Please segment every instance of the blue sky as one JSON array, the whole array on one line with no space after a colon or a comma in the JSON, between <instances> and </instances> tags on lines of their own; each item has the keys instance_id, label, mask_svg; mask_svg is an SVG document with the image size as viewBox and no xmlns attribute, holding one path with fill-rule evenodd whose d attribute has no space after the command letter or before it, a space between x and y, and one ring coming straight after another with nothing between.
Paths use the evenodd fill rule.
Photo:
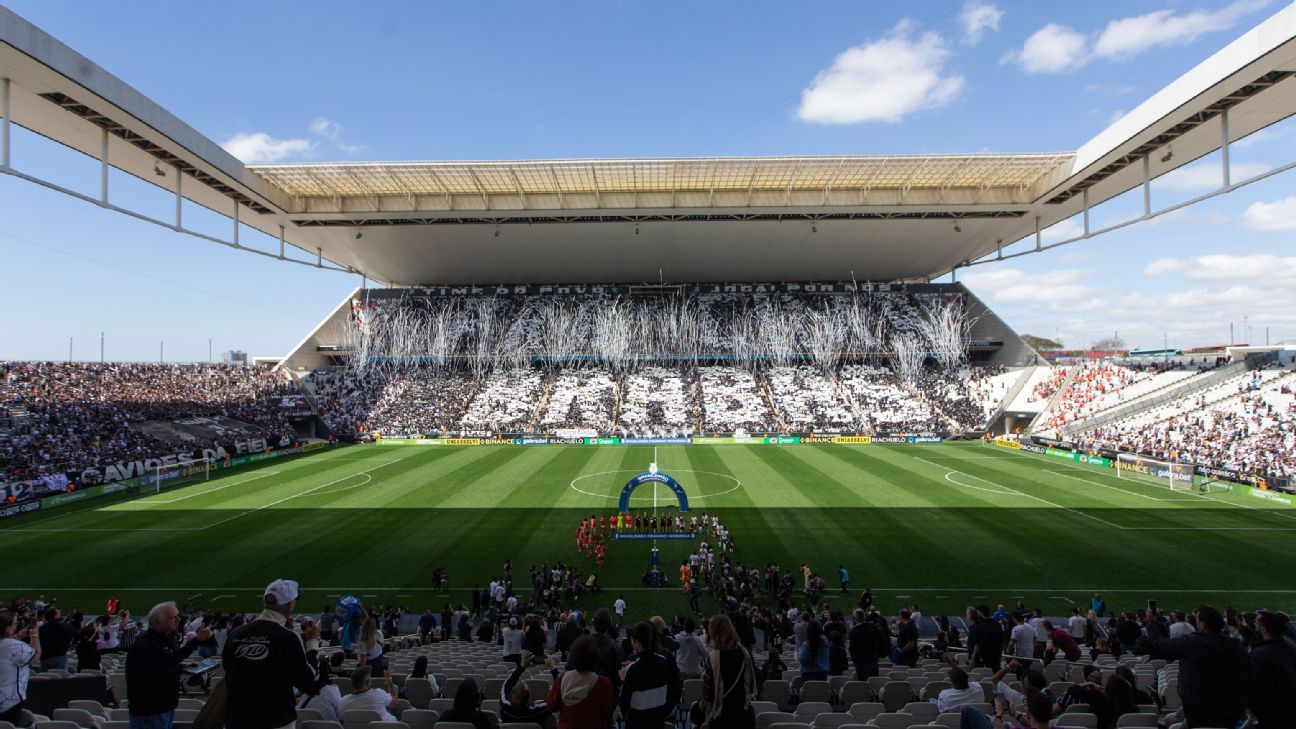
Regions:
<instances>
[{"instance_id":1,"label":"blue sky","mask_svg":"<svg viewBox=\"0 0 1296 729\"><path fill-rule=\"evenodd\" d=\"M1282 6L1278 0L1174 0L1074 3L944 2L880 3L776 2L360 3L135 3L111 5L53 0L6 0L7 5L249 161L506 159L653 156L1068 151ZM233 251L111 213L3 175L0 185L0 248L12 308L0 340L0 358L64 359L71 336L77 359L98 359L100 332L105 332L108 359L156 360L162 342L168 360L206 360L209 347L282 355L359 281L356 277L288 265ZM1231 320L1241 342L1245 316L1252 341L1296 339L1296 178L1289 172L1173 216L1043 254L974 269L959 275L1015 328L1081 345L1117 330L1133 346L1226 343ZM16 134L14 164L81 189L95 189L98 166L30 135ZM1296 124L1288 121L1234 150L1234 179L1290 162ZM1154 187L1157 201L1189 198L1210 186L1209 158L1200 169ZM141 183L114 177L114 198L165 215L168 199ZM1135 201L1120 200L1093 213L1098 226L1134 212ZM224 234L227 224L209 215L210 230Z\"/></svg>"}]
</instances>

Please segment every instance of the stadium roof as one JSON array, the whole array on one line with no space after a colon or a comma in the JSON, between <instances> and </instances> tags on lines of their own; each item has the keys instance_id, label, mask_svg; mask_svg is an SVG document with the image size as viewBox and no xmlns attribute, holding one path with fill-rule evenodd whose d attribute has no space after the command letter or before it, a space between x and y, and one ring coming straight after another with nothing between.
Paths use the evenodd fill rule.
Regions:
<instances>
[{"instance_id":1,"label":"stadium roof","mask_svg":"<svg viewBox=\"0 0 1296 729\"><path fill-rule=\"evenodd\" d=\"M394 285L592 282L790 280L925 280L1037 236L1037 232L1296 113L1296 5L1288 5L1131 111L1073 153L834 157L611 159L491 162L408 162L245 166L214 143L112 75L0 6L0 94L8 90L9 120L26 128L280 239L309 253L309 263L328 261ZM99 196L72 191L9 164L5 155L0 170L116 210L104 188ZM178 218L154 222L191 233ZM242 248L240 240L197 235ZM1235 188L1239 181L1221 180L1222 191Z\"/></svg>"}]
</instances>

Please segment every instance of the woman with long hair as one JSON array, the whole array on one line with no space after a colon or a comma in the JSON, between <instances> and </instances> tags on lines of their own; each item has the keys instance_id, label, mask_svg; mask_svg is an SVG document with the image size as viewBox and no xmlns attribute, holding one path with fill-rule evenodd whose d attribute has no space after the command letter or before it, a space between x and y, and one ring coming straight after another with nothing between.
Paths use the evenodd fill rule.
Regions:
<instances>
[{"instance_id":1,"label":"woman with long hair","mask_svg":"<svg viewBox=\"0 0 1296 729\"><path fill-rule=\"evenodd\" d=\"M359 665L371 665L374 674L382 675L386 665L386 661L383 655L384 635L378 627L376 619L371 615L365 619L361 627L358 641L355 646L357 661Z\"/></svg>"},{"instance_id":2,"label":"woman with long hair","mask_svg":"<svg viewBox=\"0 0 1296 729\"><path fill-rule=\"evenodd\" d=\"M707 633L708 654L703 666L703 695L692 712L695 725L705 722L712 729L754 729L755 716L751 703L756 697L757 686L753 659L741 643L735 627L727 615L719 614L709 620Z\"/></svg>"},{"instance_id":3,"label":"woman with long hair","mask_svg":"<svg viewBox=\"0 0 1296 729\"><path fill-rule=\"evenodd\" d=\"M452 708L439 717L438 722L459 722L472 724L475 729L498 729L497 721L492 717L479 709L480 698L478 686L473 678L465 678L459 686L454 695Z\"/></svg>"},{"instance_id":4,"label":"woman with long hair","mask_svg":"<svg viewBox=\"0 0 1296 729\"><path fill-rule=\"evenodd\" d=\"M827 681L829 666L829 645L822 633L822 628L817 620L811 619L807 625L804 638L798 648L798 658L802 681L821 680Z\"/></svg>"}]
</instances>

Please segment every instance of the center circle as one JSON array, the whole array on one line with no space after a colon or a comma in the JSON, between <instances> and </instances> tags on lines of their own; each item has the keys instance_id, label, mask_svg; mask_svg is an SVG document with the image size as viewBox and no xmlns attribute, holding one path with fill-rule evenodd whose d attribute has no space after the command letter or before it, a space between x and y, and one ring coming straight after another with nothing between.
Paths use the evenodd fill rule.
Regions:
<instances>
[{"instance_id":1,"label":"center circle","mask_svg":"<svg viewBox=\"0 0 1296 729\"><path fill-rule=\"evenodd\" d=\"M587 491L577 486L577 482L587 479L611 475L628 473L637 475L644 471L629 469L622 469L595 473L578 476L570 481L570 488L582 494L619 501L620 497L620 491L625 485L618 487L616 495L601 494ZM695 501L727 494L741 488L742 482L737 478L727 474L689 469L670 469L670 473L688 473L713 476L730 480L735 484L727 490L714 493L695 495L689 492L689 501ZM637 502L636 497L631 496L632 503L640 503L653 500L651 498L639 497Z\"/></svg>"}]
</instances>

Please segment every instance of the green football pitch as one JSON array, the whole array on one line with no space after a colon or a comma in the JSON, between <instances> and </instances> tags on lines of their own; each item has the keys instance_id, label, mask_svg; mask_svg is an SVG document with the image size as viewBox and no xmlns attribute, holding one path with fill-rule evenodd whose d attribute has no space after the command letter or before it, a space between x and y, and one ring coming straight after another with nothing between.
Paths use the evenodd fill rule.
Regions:
<instances>
[{"instance_id":1,"label":"green football pitch","mask_svg":"<svg viewBox=\"0 0 1296 729\"><path fill-rule=\"evenodd\" d=\"M510 558L525 594L529 565L564 560L587 571L595 565L575 548L575 528L592 513L612 514L624 483L654 460L688 490L693 510L717 515L732 533L736 560L794 568L805 561L829 581L829 605L849 605L836 591L836 565L848 567L852 592L870 586L888 613L911 601L929 615L961 611L966 604L1027 602L1055 615L1101 591L1111 608L1137 607L1153 597L1163 606L1296 607L1292 547L1296 542L1296 508L1253 497L1247 488L1208 494L1168 490L1163 484L1119 479L1112 470L977 444L896 446L356 446L278 461L142 496L109 497L9 520L0 527L0 544L8 556L0 586L0 598L41 593L93 613L112 595L137 612L164 598L225 610L253 610L262 587L279 576L297 579L304 589L303 611L317 611L344 592L415 609L468 600L473 583L485 585ZM634 617L682 612L687 604L678 589L651 590L640 585L651 547L646 542L611 542L601 577L605 592L585 598L585 607L608 605L621 593ZM633 494L634 510L674 509L674 494L646 483ZM662 566L673 581L692 543L661 542ZM449 597L432 591L432 572L444 565L453 587Z\"/></svg>"}]
</instances>

